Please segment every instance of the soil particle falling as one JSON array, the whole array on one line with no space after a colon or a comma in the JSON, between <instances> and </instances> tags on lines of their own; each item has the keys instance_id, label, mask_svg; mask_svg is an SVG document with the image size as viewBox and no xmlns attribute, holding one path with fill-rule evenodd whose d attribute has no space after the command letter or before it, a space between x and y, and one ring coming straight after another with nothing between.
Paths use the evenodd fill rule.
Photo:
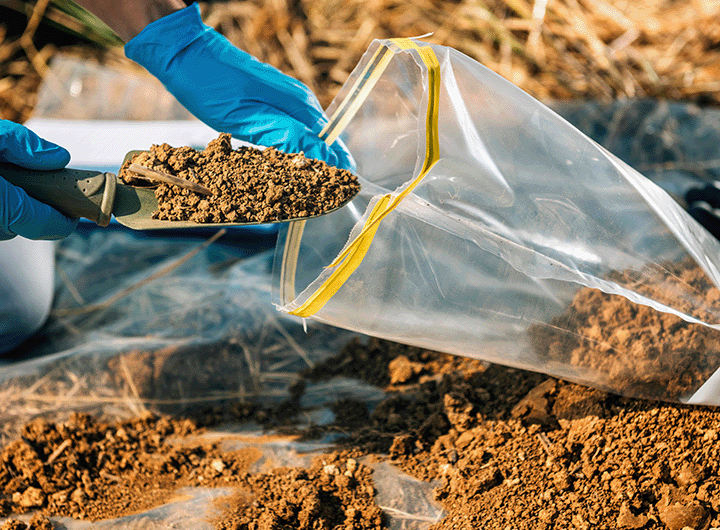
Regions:
<instances>
[{"instance_id":1,"label":"soil particle falling","mask_svg":"<svg viewBox=\"0 0 720 530\"><path fill-rule=\"evenodd\" d=\"M221 134L202 151L187 147L173 148L167 144L153 145L149 151L137 154L124 164L119 176L127 184L148 186L148 182L126 168L133 163L201 184L211 190L213 195L207 196L172 185L159 184L155 192L158 202L158 209L152 218L162 220L191 221L201 223L262 223L288 219L312 217L336 209L354 196L360 189L357 177L349 171L330 166L319 160L305 158L304 153L287 154L272 148L262 150L252 147L241 147L233 151L230 134Z\"/></svg>"}]
</instances>

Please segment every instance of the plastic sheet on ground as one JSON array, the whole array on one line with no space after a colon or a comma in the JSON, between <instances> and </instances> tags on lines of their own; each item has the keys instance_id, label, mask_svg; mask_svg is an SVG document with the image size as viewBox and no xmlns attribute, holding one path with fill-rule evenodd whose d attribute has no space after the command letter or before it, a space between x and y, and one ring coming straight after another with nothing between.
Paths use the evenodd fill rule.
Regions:
<instances>
[{"instance_id":1,"label":"plastic sheet on ground","mask_svg":"<svg viewBox=\"0 0 720 530\"><path fill-rule=\"evenodd\" d=\"M51 319L31 346L33 358L5 362L0 373L0 421L3 443L17 437L23 424L38 417L61 421L74 412L84 411L105 419L129 418L148 408L162 413L182 414L230 403L243 402L270 405L288 400L290 386L297 381L298 373L335 354L357 334L278 313L271 301L272 241L229 235L206 247L204 238L160 237L123 230L81 230L58 244L58 286ZM442 513L431 500L432 485L406 477L390 465L379 465L374 478L377 482L377 503L385 507L391 528L425 529ZM199 488L184 491L186 498L141 514L91 524L93 528L210 528L208 520L213 514L213 500L227 492ZM231 445L233 434L242 434L243 445L255 436L263 456L253 471L268 471L273 467L307 465L311 457L329 449L328 442L265 441L260 426L250 423L213 427L202 439L221 436L227 449L239 448ZM302 397L303 416L308 423L321 424L333 421L330 405L341 399L351 398L371 404L385 398L382 389L340 378L309 385ZM88 523L61 520L68 529L89 527Z\"/></svg>"}]
</instances>

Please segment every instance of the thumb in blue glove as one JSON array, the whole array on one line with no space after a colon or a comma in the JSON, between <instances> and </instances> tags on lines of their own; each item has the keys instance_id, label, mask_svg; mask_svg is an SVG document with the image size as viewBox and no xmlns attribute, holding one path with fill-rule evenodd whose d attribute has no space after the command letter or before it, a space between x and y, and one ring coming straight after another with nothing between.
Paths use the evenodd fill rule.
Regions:
<instances>
[{"instance_id":1,"label":"thumb in blue glove","mask_svg":"<svg viewBox=\"0 0 720 530\"><path fill-rule=\"evenodd\" d=\"M339 139L329 146L317 137L328 120L316 97L308 87L271 66L261 62L234 46L224 37L202 22L198 5L194 4L153 22L125 45L126 56L142 65L158 78L173 95L194 115L217 131L230 133L236 138L260 146L274 147L286 152L304 152L305 156L322 160L331 165L354 171L355 164L348 150Z\"/></svg>"},{"instance_id":2,"label":"thumb in blue glove","mask_svg":"<svg viewBox=\"0 0 720 530\"><path fill-rule=\"evenodd\" d=\"M71 219L49 206L27 195L25 191L11 184L1 177L2 171L0 167L0 240L10 239L18 235L31 239L60 239L70 234L77 224L77 219ZM22 125L6 120L0 120L0 161L14 164L28 169L39 170L50 170L61 169L66 166L70 159L70 155L64 148L43 139Z\"/></svg>"}]
</instances>

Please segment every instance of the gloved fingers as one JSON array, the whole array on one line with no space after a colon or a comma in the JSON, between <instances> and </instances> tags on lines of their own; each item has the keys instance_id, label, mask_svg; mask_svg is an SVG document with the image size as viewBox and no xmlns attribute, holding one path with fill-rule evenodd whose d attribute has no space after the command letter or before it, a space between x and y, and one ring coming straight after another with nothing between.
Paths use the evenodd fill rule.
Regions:
<instances>
[{"instance_id":1,"label":"gloved fingers","mask_svg":"<svg viewBox=\"0 0 720 530\"><path fill-rule=\"evenodd\" d=\"M186 8L151 23L125 46L126 56L142 65L160 80L173 95L194 115L217 130L228 130L227 113L249 102L260 101L292 117L318 133L327 120L316 97L307 86L236 47L216 31L203 23L197 3Z\"/></svg>"},{"instance_id":2,"label":"gloved fingers","mask_svg":"<svg viewBox=\"0 0 720 530\"><path fill-rule=\"evenodd\" d=\"M40 170L50 170L61 169L66 166L70 159L70 155L67 150L51 142L44 140L23 125L6 120L0 120L0 161L12 163L29 169Z\"/></svg>"},{"instance_id":3,"label":"gloved fingers","mask_svg":"<svg viewBox=\"0 0 720 530\"><path fill-rule=\"evenodd\" d=\"M227 78L218 77L213 94L221 99L223 91L249 102L260 101L281 111L319 133L328 120L315 94L304 84L298 80L283 73L275 67L260 61L243 51L235 47L217 32L212 32L210 39L210 49L214 51L219 62L229 70L236 69L237 77L232 86L228 85Z\"/></svg>"},{"instance_id":4,"label":"gloved fingers","mask_svg":"<svg viewBox=\"0 0 720 530\"><path fill-rule=\"evenodd\" d=\"M31 197L22 189L11 184L4 179L0 177L0 240L10 239L18 235L30 239L60 239L68 236L76 227L78 220L69 218L53 208Z\"/></svg>"},{"instance_id":5,"label":"gloved fingers","mask_svg":"<svg viewBox=\"0 0 720 530\"><path fill-rule=\"evenodd\" d=\"M332 145L328 145L318 137L317 133L298 121L274 109L264 109L257 104L253 109L258 114L252 114L248 109L238 109L237 115L232 116L233 127L222 132L229 132L236 138L259 146L274 147L286 153L297 153L302 151L306 157L322 160L332 166L354 171L356 167L354 160L342 141L336 140Z\"/></svg>"}]
</instances>

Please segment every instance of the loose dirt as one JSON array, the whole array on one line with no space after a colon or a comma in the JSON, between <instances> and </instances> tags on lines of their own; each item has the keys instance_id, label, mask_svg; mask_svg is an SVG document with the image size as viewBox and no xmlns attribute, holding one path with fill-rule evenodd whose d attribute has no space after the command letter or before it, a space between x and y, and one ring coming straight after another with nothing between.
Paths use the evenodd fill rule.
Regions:
<instances>
[{"instance_id":1,"label":"loose dirt","mask_svg":"<svg viewBox=\"0 0 720 530\"><path fill-rule=\"evenodd\" d=\"M359 464L356 460L336 453L316 458L309 469L279 468L270 473L247 475L244 482L251 495L241 492L234 497L222 500L219 505L225 513L216 523L217 530L238 530L242 529L277 530L288 528L300 530L332 530L339 529L370 530L383 528L383 513L373 500L375 492L369 468Z\"/></svg>"},{"instance_id":2,"label":"loose dirt","mask_svg":"<svg viewBox=\"0 0 720 530\"><path fill-rule=\"evenodd\" d=\"M38 513L30 528L48 528L50 516L97 520L142 512L176 498L180 488L192 486L231 488L235 493L218 501L214 527L220 530L348 529L383 529L387 523L377 503L370 462L387 461L414 477L433 484L435 498L446 514L431 530L478 528L489 530L524 529L634 529L707 530L720 527L720 409L627 398L533 373L371 338L354 340L316 367L298 375L289 401L280 407L236 402L190 419L147 414L129 421L109 423L78 413L62 424L37 420L26 425L20 439L5 446L0 454L0 516ZM637 385L643 370L659 375L658 366L667 368L665 377L646 380L649 390L662 385L679 394L698 383L686 373L710 373L717 339L674 317L645 314L643 308L625 306L623 299L583 289L562 319L569 316L583 334L595 326L605 330L600 341L614 341L614 319L637 326L633 340L640 345L615 374L617 380ZM302 440L339 435L336 444L306 467L250 471L261 455L257 447L224 452L217 443L201 442L205 427L231 418L252 420ZM385 398L375 405L344 398L331 405L335 420L329 425L307 427L299 397L308 385L337 377L357 379L385 390ZM548 356L564 351L572 359L599 367L620 361L613 350L593 350L576 343L569 348L554 335L537 335ZM667 270L667 284L652 284L658 293L669 291L677 280L715 297L714 291L695 270L682 268ZM682 353L680 365L661 360L663 333L671 333L672 345ZM150 389L156 383L140 362L127 364ZM3 528L23 528L24 523L12 518ZM630 284L640 278L627 274L618 279Z\"/></svg>"},{"instance_id":3,"label":"loose dirt","mask_svg":"<svg viewBox=\"0 0 720 530\"><path fill-rule=\"evenodd\" d=\"M250 450L228 454L211 445L192 443L200 430L195 422L148 415L134 420L109 425L80 414L59 425L36 421L26 426L21 439L5 447L0 458L3 515L39 510L43 515L62 515L93 520L142 511L171 499L179 486L192 485L235 487L238 493L218 504L223 513L214 523L218 529L349 528L384 528L382 516L373 500L372 474L358 461L365 455L388 460L404 471L424 481L436 481L435 497L448 514L433 530L457 528L516 529L594 528L605 529L705 529L720 526L720 410L625 398L531 373L374 339L354 341L320 367L301 375L304 381L350 375L385 388L388 397L371 411L362 403L342 399L335 407L336 423L297 432L309 436L336 432L345 434L335 450L319 458L308 468L279 468L267 473L248 473L258 454Z\"/></svg>"},{"instance_id":4,"label":"loose dirt","mask_svg":"<svg viewBox=\"0 0 720 530\"><path fill-rule=\"evenodd\" d=\"M367 344L353 343L328 364L347 373L367 365L368 357L381 360L382 381L392 381L389 398L376 407L365 424L356 426L354 434L343 442L358 452L388 454L393 463L419 479L440 481L434 493L448 514L433 530L464 528L502 529L629 528L705 529L720 526L720 480L718 476L720 410L629 399L532 373L459 360L447 355L372 339Z\"/></svg>"},{"instance_id":5,"label":"loose dirt","mask_svg":"<svg viewBox=\"0 0 720 530\"><path fill-rule=\"evenodd\" d=\"M245 529L268 530L287 528L322 530L340 528L368 529L383 528L383 514L373 501L374 491L370 470L350 457L335 453L318 457L310 469L279 468L267 473L248 473L249 469L262 454L253 446L241 450L221 451L216 444L198 443L195 439L203 432L194 421L174 419L149 413L131 421L112 423L98 421L87 415L75 414L69 421L55 424L37 420L24 427L21 439L6 446L0 454L0 517L38 511L28 526L38 530L52 527L46 516L63 516L92 521L136 514L177 499L181 488L193 486L234 488L238 493L218 503L224 514L214 522L217 529ZM10 518L1 529L6 530L25 528L25 523Z\"/></svg>"},{"instance_id":6,"label":"loose dirt","mask_svg":"<svg viewBox=\"0 0 720 530\"><path fill-rule=\"evenodd\" d=\"M174 497L177 489L184 486L226 484L245 472L259 455L250 450L221 455L215 445L192 443L192 436L200 432L191 420L176 420L149 414L131 421L110 424L98 421L85 414L76 414L67 422L56 424L38 420L27 425L23 430L21 439L6 446L0 454L0 483L4 496L0 510L3 515L23 513L39 509L45 514L95 520L137 513L166 502ZM168 441L172 436L188 442L173 446Z\"/></svg>"},{"instance_id":7,"label":"loose dirt","mask_svg":"<svg viewBox=\"0 0 720 530\"><path fill-rule=\"evenodd\" d=\"M620 295L607 294L596 289L584 288L579 291L566 311L551 322L551 326L534 326L530 331L536 350L542 358L592 370L597 374L606 374L604 384L625 394L650 398L679 399L688 397L720 367L720 333L706 326L690 323L677 316L635 303ZM663 303L674 302L679 309L694 317L713 321L715 317L707 315L708 307L716 310L720 292L711 282L705 273L692 262L668 263L656 271L646 271L641 275L630 272L618 273L611 279L632 291ZM698 295L694 300L685 300L678 294L680 286L688 287Z\"/></svg>"},{"instance_id":8,"label":"loose dirt","mask_svg":"<svg viewBox=\"0 0 720 530\"><path fill-rule=\"evenodd\" d=\"M147 151L137 154L123 164L118 176L127 184L147 187L149 182L127 168L133 163L203 185L214 193L208 196L176 186L163 183L156 186L155 193L158 200L158 208L152 218L162 220L191 221L201 223L261 223L316 216L336 209L352 198L360 189L357 177L349 171L330 166L322 161L306 158L303 153L287 154L272 148L262 150L252 147L232 148L230 134L221 134L201 151L186 146L175 148L167 144L154 145Z\"/></svg>"}]
</instances>

